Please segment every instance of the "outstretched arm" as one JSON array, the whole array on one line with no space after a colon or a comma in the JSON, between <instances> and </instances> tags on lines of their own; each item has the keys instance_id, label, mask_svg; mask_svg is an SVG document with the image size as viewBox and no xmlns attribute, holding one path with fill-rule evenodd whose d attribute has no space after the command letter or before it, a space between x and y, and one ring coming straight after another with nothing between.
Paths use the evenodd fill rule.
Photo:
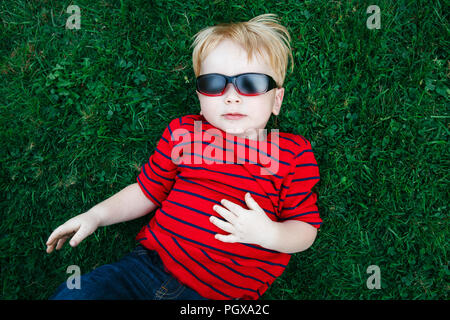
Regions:
<instances>
[{"instance_id":1,"label":"outstretched arm","mask_svg":"<svg viewBox=\"0 0 450 320\"><path fill-rule=\"evenodd\" d=\"M55 229L49 237L46 243L47 247L47 253L51 253L55 248L59 250L68 238L71 238L70 245L74 247L91 234L100 226L105 226L136 219L152 211L156 208L155 204L145 196L137 183L126 187L114 195L93 207L88 211L70 219L62 225Z\"/></svg>"}]
</instances>

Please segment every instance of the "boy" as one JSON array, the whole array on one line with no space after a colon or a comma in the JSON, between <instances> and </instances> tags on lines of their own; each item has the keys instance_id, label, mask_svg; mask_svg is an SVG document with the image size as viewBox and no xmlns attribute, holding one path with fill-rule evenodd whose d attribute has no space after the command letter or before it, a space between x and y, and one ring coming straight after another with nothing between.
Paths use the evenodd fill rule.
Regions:
<instances>
[{"instance_id":1,"label":"boy","mask_svg":"<svg viewBox=\"0 0 450 320\"><path fill-rule=\"evenodd\" d=\"M284 93L283 85L288 58L292 58L287 30L279 24L272 13L253 18L248 22L224 24L202 30L195 36L193 58L197 92L201 107L200 115L187 115L171 121L148 162L144 164L135 184L131 185L82 214L68 221L53 232L47 242L47 252L61 248L66 239L73 235L70 244L73 248L100 226L136 219L156 209L154 216L135 238L141 243L136 251L114 264L103 266L81 277L81 290L69 290L62 284L53 299L258 299L284 270L292 253L303 251L312 245L321 222L316 204L316 195L310 190L319 180L318 168L309 142L301 136L287 133L266 133L265 127L272 113L279 115Z\"/></svg>"}]
</instances>

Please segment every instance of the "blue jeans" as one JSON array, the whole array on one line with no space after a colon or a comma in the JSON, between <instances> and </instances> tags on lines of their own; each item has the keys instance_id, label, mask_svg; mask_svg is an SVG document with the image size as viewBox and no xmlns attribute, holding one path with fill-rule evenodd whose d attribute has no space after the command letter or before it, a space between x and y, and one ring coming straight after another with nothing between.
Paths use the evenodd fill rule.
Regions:
<instances>
[{"instance_id":1,"label":"blue jeans","mask_svg":"<svg viewBox=\"0 0 450 320\"><path fill-rule=\"evenodd\" d=\"M135 299L158 300L165 299L188 300L207 300L195 291L181 283L176 279L165 271L162 261L156 251L149 250L139 244L132 252L124 257L118 262L101 266L86 274L81 276L80 281L80 289L68 289L66 282L62 283L53 296L49 297L52 300L126 300Z\"/></svg>"}]
</instances>

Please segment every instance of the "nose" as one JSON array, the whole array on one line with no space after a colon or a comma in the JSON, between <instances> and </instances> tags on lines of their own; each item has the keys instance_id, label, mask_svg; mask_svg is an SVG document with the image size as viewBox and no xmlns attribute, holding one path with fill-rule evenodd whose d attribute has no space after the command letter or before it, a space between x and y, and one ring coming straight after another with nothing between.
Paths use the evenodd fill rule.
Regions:
<instances>
[{"instance_id":1,"label":"nose","mask_svg":"<svg viewBox=\"0 0 450 320\"><path fill-rule=\"evenodd\" d=\"M234 84L229 83L227 86L227 87L224 94L226 104L237 103L241 103L241 99L238 94L236 90L233 85Z\"/></svg>"}]
</instances>

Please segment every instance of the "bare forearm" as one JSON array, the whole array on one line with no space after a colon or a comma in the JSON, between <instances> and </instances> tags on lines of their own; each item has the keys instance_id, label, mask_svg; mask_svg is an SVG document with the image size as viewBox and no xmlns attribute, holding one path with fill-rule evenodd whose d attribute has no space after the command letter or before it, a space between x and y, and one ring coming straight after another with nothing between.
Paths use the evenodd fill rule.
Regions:
<instances>
[{"instance_id":1,"label":"bare forearm","mask_svg":"<svg viewBox=\"0 0 450 320\"><path fill-rule=\"evenodd\" d=\"M109 198L98 204L89 210L89 213L99 219L99 226L105 226L118 223L136 219L152 211L156 208L155 204L145 196L137 183L135 183L126 187Z\"/></svg>"},{"instance_id":2,"label":"bare forearm","mask_svg":"<svg viewBox=\"0 0 450 320\"><path fill-rule=\"evenodd\" d=\"M282 222L274 222L271 234L268 235L268 241L263 247L285 253L294 253L303 251L309 248L313 243L317 234L317 229L305 222L299 221L290 220Z\"/></svg>"}]
</instances>

